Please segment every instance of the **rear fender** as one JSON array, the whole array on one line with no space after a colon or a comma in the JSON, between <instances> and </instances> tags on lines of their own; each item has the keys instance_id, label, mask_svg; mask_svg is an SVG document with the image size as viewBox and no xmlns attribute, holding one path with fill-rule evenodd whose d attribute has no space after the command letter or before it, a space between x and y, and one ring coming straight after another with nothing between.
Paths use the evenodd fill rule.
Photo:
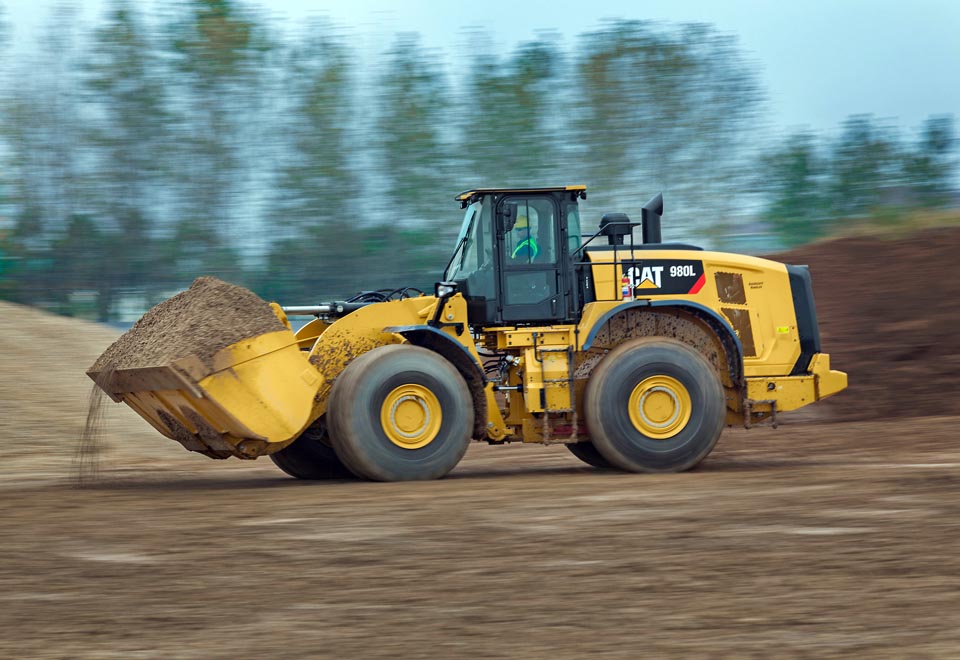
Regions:
<instances>
[{"instance_id":1,"label":"rear fender","mask_svg":"<svg viewBox=\"0 0 960 660\"><path fill-rule=\"evenodd\" d=\"M675 310L689 315L708 325L722 345L726 356L728 372L732 385L739 387L744 383L743 360L743 350L739 339L729 323L721 316L706 306L686 300L643 300L623 303L614 306L603 313L589 329L581 350L586 351L595 343L598 334L612 319L629 310L641 310L646 309L668 311Z\"/></svg>"}]
</instances>

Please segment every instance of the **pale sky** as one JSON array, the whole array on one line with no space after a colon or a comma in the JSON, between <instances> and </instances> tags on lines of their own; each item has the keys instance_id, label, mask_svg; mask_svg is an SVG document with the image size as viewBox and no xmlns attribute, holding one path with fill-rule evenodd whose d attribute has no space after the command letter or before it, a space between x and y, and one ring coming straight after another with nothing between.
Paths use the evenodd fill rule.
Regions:
<instances>
[{"instance_id":1,"label":"pale sky","mask_svg":"<svg viewBox=\"0 0 960 660\"><path fill-rule=\"evenodd\" d=\"M464 44L464 27L487 27L500 48L505 51L547 29L560 34L566 47L574 44L578 34L596 28L604 18L649 19L674 22L706 22L738 37L741 46L759 65L773 124L785 127L807 126L820 130L830 130L851 113L870 113L889 120L909 131L930 114L960 114L960 0L804 0L800 3L768 0L576 0L488 0L471 2L428 0L352 0L344 1L263 0L248 3L285 17L294 26L310 15L326 16L355 34L355 45L366 53L386 49L394 31L417 31L428 45L448 53L451 75L457 75L455 51ZM58 0L0 0L14 31L16 47L23 50ZM103 0L83 0L85 22L90 23L103 11Z\"/></svg>"}]
</instances>

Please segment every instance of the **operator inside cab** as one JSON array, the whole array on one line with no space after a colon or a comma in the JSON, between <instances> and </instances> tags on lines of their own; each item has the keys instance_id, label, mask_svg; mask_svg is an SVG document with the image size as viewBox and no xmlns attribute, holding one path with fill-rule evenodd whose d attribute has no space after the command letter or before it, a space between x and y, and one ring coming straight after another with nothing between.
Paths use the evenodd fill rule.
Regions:
<instances>
[{"instance_id":1,"label":"operator inside cab","mask_svg":"<svg viewBox=\"0 0 960 660\"><path fill-rule=\"evenodd\" d=\"M532 230L528 216L522 214L517 217L516 222L508 235L511 246L512 244L511 259L516 263L534 263L539 253L539 248L534 234L535 226ZM534 226L536 223L536 210L528 207L525 212L534 214Z\"/></svg>"}]
</instances>

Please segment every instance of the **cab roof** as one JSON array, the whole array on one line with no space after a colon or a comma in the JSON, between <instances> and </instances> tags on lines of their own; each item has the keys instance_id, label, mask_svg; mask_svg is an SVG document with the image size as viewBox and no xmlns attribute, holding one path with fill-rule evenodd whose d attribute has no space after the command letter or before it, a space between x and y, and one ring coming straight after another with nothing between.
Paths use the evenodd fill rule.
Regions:
<instances>
[{"instance_id":1,"label":"cab roof","mask_svg":"<svg viewBox=\"0 0 960 660\"><path fill-rule=\"evenodd\" d=\"M477 196L484 194L498 193L502 194L509 193L543 193L566 192L577 192L581 198L585 198L586 194L586 186L581 184L573 185L552 187L510 188L480 188L464 191L455 197L455 201L461 202L465 202Z\"/></svg>"}]
</instances>

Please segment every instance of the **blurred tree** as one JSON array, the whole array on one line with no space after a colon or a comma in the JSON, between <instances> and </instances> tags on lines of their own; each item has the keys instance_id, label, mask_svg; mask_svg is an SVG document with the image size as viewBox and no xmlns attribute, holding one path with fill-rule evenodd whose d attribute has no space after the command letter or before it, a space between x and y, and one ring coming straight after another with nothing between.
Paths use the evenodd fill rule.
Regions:
<instances>
[{"instance_id":1,"label":"blurred tree","mask_svg":"<svg viewBox=\"0 0 960 660\"><path fill-rule=\"evenodd\" d=\"M108 237L91 217L83 214L72 214L66 221L64 230L53 243L52 250L56 257L56 275L69 285L56 292L61 304L68 304L71 294L78 291L97 293L97 301L110 298L117 274L122 271L122 263L115 260L119 255L114 251L117 247L117 241ZM107 320L109 307L101 309L98 301L97 315L103 320Z\"/></svg>"},{"instance_id":2,"label":"blurred tree","mask_svg":"<svg viewBox=\"0 0 960 660\"><path fill-rule=\"evenodd\" d=\"M786 248L816 239L825 234L829 228L830 210L828 163L819 152L818 139L810 132L799 132L788 136L785 141L758 160L760 186L769 199L764 215L770 222Z\"/></svg>"},{"instance_id":3,"label":"blurred tree","mask_svg":"<svg viewBox=\"0 0 960 660\"><path fill-rule=\"evenodd\" d=\"M509 185L545 185L561 171L558 160L563 143L553 121L562 97L561 56L556 46L556 38L551 36L520 45L505 61L485 48L483 33L473 33L471 37L471 62L467 77L467 89L460 108L463 119L462 157L466 173L461 187Z\"/></svg>"},{"instance_id":4,"label":"blurred tree","mask_svg":"<svg viewBox=\"0 0 960 660\"><path fill-rule=\"evenodd\" d=\"M863 216L883 202L885 190L902 183L900 172L902 156L898 138L892 130L880 124L871 115L852 115L843 122L841 135L833 145L830 156L831 196L831 209L833 216L838 218Z\"/></svg>"},{"instance_id":5,"label":"blurred tree","mask_svg":"<svg viewBox=\"0 0 960 660\"><path fill-rule=\"evenodd\" d=\"M13 281L8 277L13 273L15 263L11 233L12 221L7 218L5 214L9 212L8 194L9 177L9 170L0 151L0 299L10 297L8 290ZM0 150L5 141L7 115L6 80L0 75ZM8 26L6 20L4 7L0 3L0 60L7 61L7 54Z\"/></svg>"},{"instance_id":6,"label":"blurred tree","mask_svg":"<svg viewBox=\"0 0 960 660\"><path fill-rule=\"evenodd\" d=\"M575 67L575 81L579 91L575 103L572 136L577 139L580 177L594 188L605 210L638 208L652 193L663 190L670 213L673 238L715 230L729 221L740 202L754 152L746 136L756 131L761 95L754 66L746 60L733 37L717 33L712 27L697 24L671 28L650 22L620 20L584 35ZM686 220L686 226L676 227L675 220Z\"/></svg>"},{"instance_id":7,"label":"blurred tree","mask_svg":"<svg viewBox=\"0 0 960 660\"><path fill-rule=\"evenodd\" d=\"M139 14L134 0L109 0L106 15L94 30L83 30L67 0L62 2L44 33L40 54L18 52L0 74L0 296L54 307L68 313L95 300L101 319L111 314L111 299L133 288L159 295L203 272L255 284L259 292L288 302L347 297L358 290L411 284L426 288L438 277L458 224L451 194L471 186L586 182L591 188L590 209L636 211L654 191L666 193L671 239L709 241L750 208L761 208L780 236L793 244L815 237L837 216L861 216L879 205L948 204L956 184L956 132L952 117L930 117L911 143L868 115L850 117L836 140L799 132L767 149L756 72L733 38L706 26L616 20L584 35L567 58L556 35L544 34L501 57L483 32L468 32L467 69L455 89L446 78L441 57L425 49L417 35L402 34L362 69L346 35L322 21L305 26L304 37L275 40L271 22L240 0L166 0ZM743 195L760 155L762 205Z\"/></svg>"},{"instance_id":8,"label":"blurred tree","mask_svg":"<svg viewBox=\"0 0 960 660\"><path fill-rule=\"evenodd\" d=\"M6 17L6 11L4 6L0 3L0 53L6 49L8 40L9 28Z\"/></svg>"},{"instance_id":9,"label":"blurred tree","mask_svg":"<svg viewBox=\"0 0 960 660\"><path fill-rule=\"evenodd\" d=\"M267 61L272 45L259 15L232 0L192 0L170 4L174 16L166 23L164 54L172 61L169 84L175 118L171 126L175 149L172 165L178 174L177 231L168 246L168 258L177 263L184 277L210 272L229 279L241 279L243 268L234 238L238 234L252 235L263 228L253 225L255 201L262 192L251 186L251 174L261 165L256 156L261 142L269 133L260 112L270 95Z\"/></svg>"},{"instance_id":10,"label":"blurred tree","mask_svg":"<svg viewBox=\"0 0 960 660\"><path fill-rule=\"evenodd\" d=\"M82 70L89 116L85 138L94 160L86 177L87 207L96 219L96 225L111 256L100 272L98 312L103 319L107 318L115 292L125 290L156 292L168 289L178 281L171 261L158 259L155 245L162 218L160 211L171 203L171 170L168 129L171 119L167 106L163 72L156 47L130 0L113 0L104 23L93 32L89 55Z\"/></svg>"},{"instance_id":11,"label":"blurred tree","mask_svg":"<svg viewBox=\"0 0 960 660\"><path fill-rule=\"evenodd\" d=\"M955 154L957 143L954 117L950 115L930 116L922 126L919 139L907 153L903 165L905 181L917 199L918 203L925 206L938 206L949 202L951 192L955 187L955 177L957 165Z\"/></svg>"},{"instance_id":12,"label":"blurred tree","mask_svg":"<svg viewBox=\"0 0 960 660\"><path fill-rule=\"evenodd\" d=\"M290 52L283 93L290 109L283 125L284 150L268 213L269 223L275 232L259 288L272 297L285 300L302 300L319 292L342 292L354 273L360 248L354 232L361 210L355 206L360 193L360 150L353 127L358 114L353 99L354 88L352 59L343 40L329 24L312 23L301 43Z\"/></svg>"},{"instance_id":13,"label":"blurred tree","mask_svg":"<svg viewBox=\"0 0 960 660\"><path fill-rule=\"evenodd\" d=\"M57 241L63 234L70 218L82 211L84 203L83 171L86 159L83 150L83 115L75 76L78 48L76 12L70 5L60 5L41 34L41 52L24 66L6 70L9 97L4 105L3 132L6 160L6 205L14 224L6 243L10 261L15 265L7 274L2 292L4 296L20 302L49 305L69 314L68 293L74 288L73 283L63 279L60 270L65 257L62 244Z\"/></svg>"},{"instance_id":14,"label":"blurred tree","mask_svg":"<svg viewBox=\"0 0 960 660\"><path fill-rule=\"evenodd\" d=\"M825 235L839 220L873 216L882 210L885 215L901 210L924 206L939 206L950 202L956 168L954 122L952 116L934 116L925 120L915 144L907 144L891 129L868 115L854 115L844 121L839 137L831 142L808 133L793 133L758 161L761 188L767 197L764 215L787 246L803 243Z\"/></svg>"},{"instance_id":15,"label":"blurred tree","mask_svg":"<svg viewBox=\"0 0 960 660\"><path fill-rule=\"evenodd\" d=\"M420 43L419 34L399 34L388 53L377 83L376 106L376 132L380 151L379 168L386 182L393 214L396 220L423 227L424 222L435 222L444 215L438 212L444 202L449 202L458 183L451 175L453 160L449 140L449 124L450 93L439 62Z\"/></svg>"}]
</instances>

